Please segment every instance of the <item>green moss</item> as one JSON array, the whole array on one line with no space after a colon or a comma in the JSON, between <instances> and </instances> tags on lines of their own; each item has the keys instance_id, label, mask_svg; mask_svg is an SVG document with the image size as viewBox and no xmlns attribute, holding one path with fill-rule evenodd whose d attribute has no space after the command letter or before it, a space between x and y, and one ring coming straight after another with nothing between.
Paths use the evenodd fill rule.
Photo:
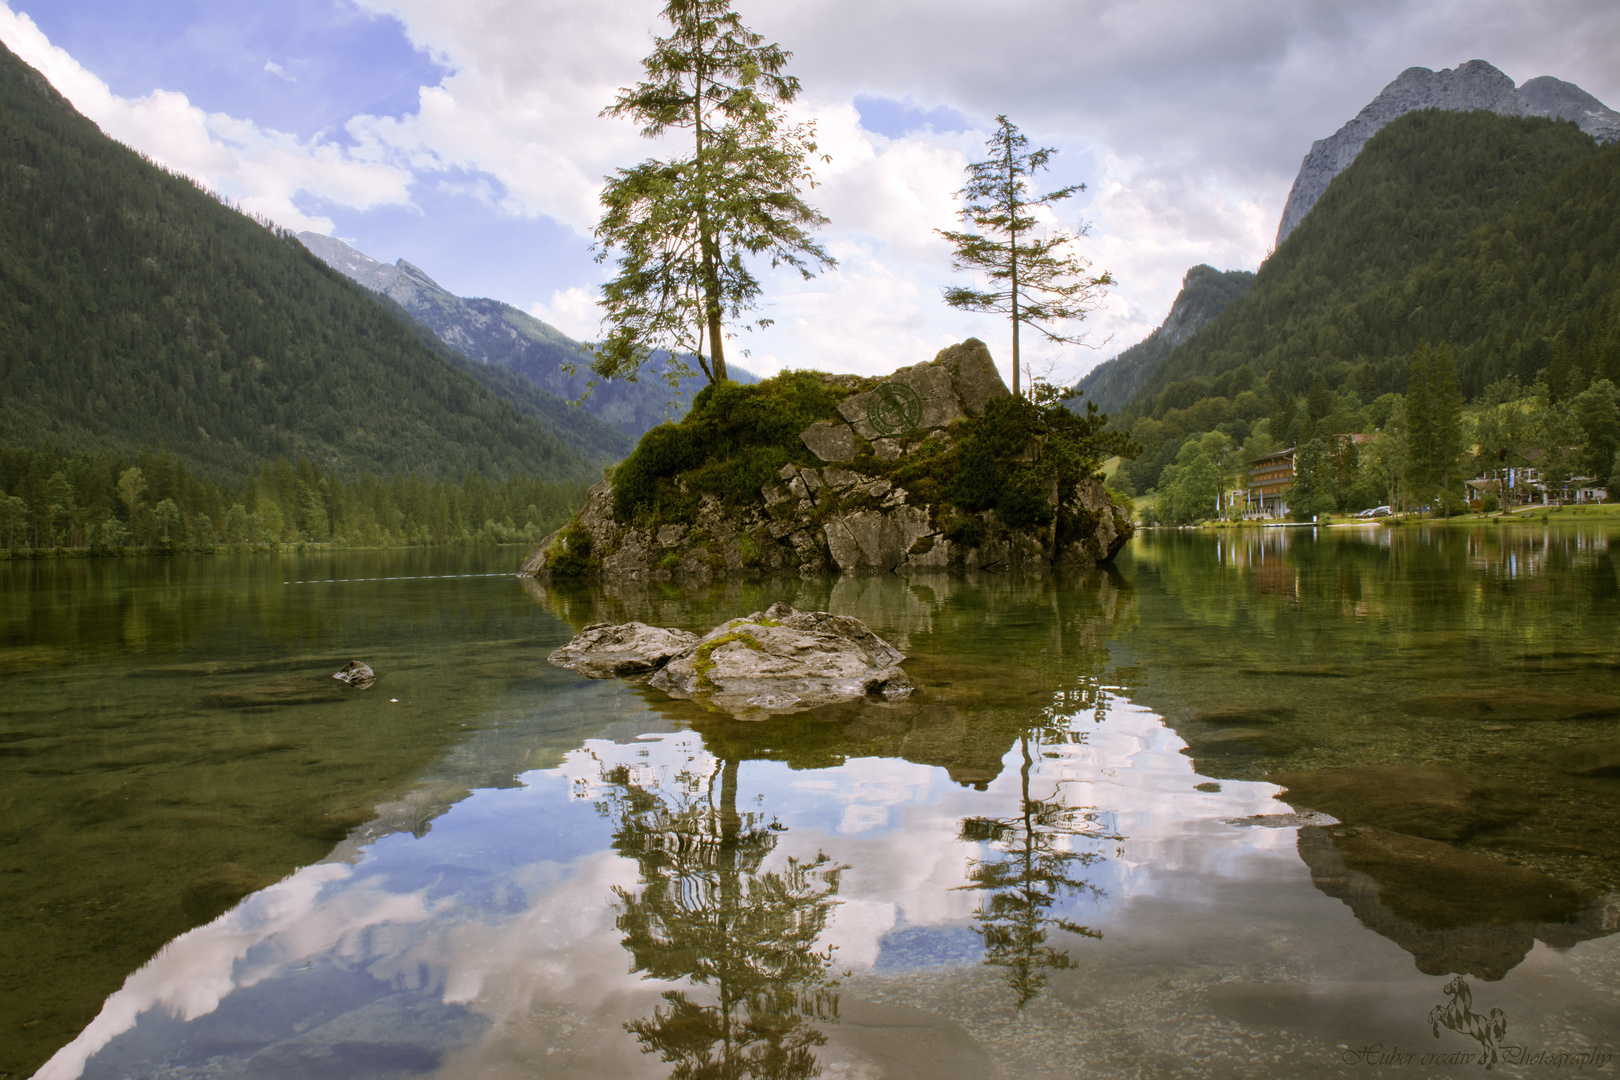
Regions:
<instances>
[{"instance_id":1,"label":"green moss","mask_svg":"<svg viewBox=\"0 0 1620 1080\"><path fill-rule=\"evenodd\" d=\"M985 537L984 526L976 517L953 515L941 521L941 531L952 544L965 548L976 548L983 544Z\"/></svg>"},{"instance_id":2,"label":"green moss","mask_svg":"<svg viewBox=\"0 0 1620 1080\"><path fill-rule=\"evenodd\" d=\"M593 543L589 533L580 521L576 520L558 536L546 555L546 567L552 576L560 578L582 578L600 572L602 560L599 553L593 553Z\"/></svg>"},{"instance_id":3,"label":"green moss","mask_svg":"<svg viewBox=\"0 0 1620 1080\"><path fill-rule=\"evenodd\" d=\"M698 689L713 690L715 685L709 680L709 673L716 666L712 656L714 651L724 645L734 642L740 642L754 651L763 651L763 646L751 633L739 630L721 636L700 646L693 654L693 664ZM768 626L775 623L763 623Z\"/></svg>"},{"instance_id":4,"label":"green moss","mask_svg":"<svg viewBox=\"0 0 1620 1080\"><path fill-rule=\"evenodd\" d=\"M692 522L702 495L713 495L730 507L761 502L760 488L777 479L782 466L809 456L798 434L814 422L827 418L851 391L824 383L818 373L792 370L753 386L724 383L707 387L696 396L691 409L679 424L664 424L648 432L633 453L614 470L614 510L617 520L645 522L656 516L668 522Z\"/></svg>"}]
</instances>

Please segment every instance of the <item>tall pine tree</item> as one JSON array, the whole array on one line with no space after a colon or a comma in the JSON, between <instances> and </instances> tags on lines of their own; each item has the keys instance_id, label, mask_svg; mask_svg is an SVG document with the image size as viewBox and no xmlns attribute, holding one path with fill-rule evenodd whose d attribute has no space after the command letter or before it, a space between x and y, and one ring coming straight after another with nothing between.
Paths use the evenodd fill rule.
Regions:
<instances>
[{"instance_id":1,"label":"tall pine tree","mask_svg":"<svg viewBox=\"0 0 1620 1080\"><path fill-rule=\"evenodd\" d=\"M1455 357L1449 345L1443 343L1433 352L1425 340L1415 352L1409 370L1406 404L1408 454L1407 484L1418 500L1438 500L1438 509L1449 515L1454 497L1453 489L1460 477L1459 467L1463 449L1461 424L1463 401Z\"/></svg>"}]
</instances>

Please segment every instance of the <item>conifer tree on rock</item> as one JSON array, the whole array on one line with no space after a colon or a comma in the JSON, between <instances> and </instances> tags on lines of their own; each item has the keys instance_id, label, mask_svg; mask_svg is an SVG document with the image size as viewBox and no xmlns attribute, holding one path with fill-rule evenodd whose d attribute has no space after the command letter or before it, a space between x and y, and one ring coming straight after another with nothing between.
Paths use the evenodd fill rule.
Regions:
<instances>
[{"instance_id":1,"label":"conifer tree on rock","mask_svg":"<svg viewBox=\"0 0 1620 1080\"><path fill-rule=\"evenodd\" d=\"M962 217L973 232L935 230L954 245L953 270L982 273L991 280L988 290L954 286L943 291L947 303L960 309L1010 315L1012 323L1012 392L1020 395L1020 327L1026 323L1057 343L1079 343L1080 339L1050 331L1045 323L1081 320L1113 279L1108 272L1091 277L1089 261L1066 250L1078 235L1061 230L1038 234L1033 210L1071 197L1086 188L1084 184L1069 185L1037 198L1028 186L1035 173L1046 170L1054 148L1027 150L1028 138L1003 114L986 145L991 157L967 166L968 182L956 195L963 202Z\"/></svg>"},{"instance_id":2,"label":"conifer tree on rock","mask_svg":"<svg viewBox=\"0 0 1620 1080\"><path fill-rule=\"evenodd\" d=\"M807 277L836 263L810 235L827 221L800 193L815 186L810 163L817 150L813 124L789 124L782 109L800 91L797 79L782 73L791 54L746 28L727 0L669 0L661 13L672 29L643 61L646 79L622 91L602 115L635 118L646 138L660 138L672 130L690 133L692 153L665 161L650 159L610 176L601 198L603 213L594 234L598 262L617 254L618 275L604 286L600 304L609 333L595 351L590 366L594 377L634 380L657 348L672 354L661 374L671 386L692 372L683 358L693 355L712 384L727 379L723 326L758 305L761 288L748 263L768 257L772 267L791 266Z\"/></svg>"}]
</instances>

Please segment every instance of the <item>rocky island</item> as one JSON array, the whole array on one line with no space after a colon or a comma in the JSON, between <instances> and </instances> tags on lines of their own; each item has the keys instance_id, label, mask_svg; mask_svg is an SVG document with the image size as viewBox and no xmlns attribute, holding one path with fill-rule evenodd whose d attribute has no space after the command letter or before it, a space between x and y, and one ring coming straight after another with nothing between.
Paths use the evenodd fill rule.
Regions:
<instances>
[{"instance_id":1,"label":"rocky island","mask_svg":"<svg viewBox=\"0 0 1620 1080\"><path fill-rule=\"evenodd\" d=\"M907 574L954 569L1025 570L1092 566L1111 560L1133 532L1129 517L1104 487L1097 468L1126 441L1104 429L1105 415L1068 409L1052 392L1033 401L1010 395L984 343L970 338L927 361L877 379L791 370L753 387L724 383L703 390L682 422L649 430L635 451L592 488L579 515L542 543L523 565L522 575L552 578L695 581L786 574Z\"/></svg>"}]
</instances>

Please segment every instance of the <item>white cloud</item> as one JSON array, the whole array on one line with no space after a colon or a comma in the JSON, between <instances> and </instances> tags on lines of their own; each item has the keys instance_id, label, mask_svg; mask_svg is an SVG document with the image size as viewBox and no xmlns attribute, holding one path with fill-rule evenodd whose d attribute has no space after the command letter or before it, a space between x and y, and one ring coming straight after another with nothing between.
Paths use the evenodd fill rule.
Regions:
<instances>
[{"instance_id":1,"label":"white cloud","mask_svg":"<svg viewBox=\"0 0 1620 1080\"><path fill-rule=\"evenodd\" d=\"M290 83L297 83L296 77L287 72L282 66L271 60L267 60L264 66L264 70Z\"/></svg>"},{"instance_id":2,"label":"white cloud","mask_svg":"<svg viewBox=\"0 0 1620 1080\"><path fill-rule=\"evenodd\" d=\"M113 94L108 86L48 40L28 16L0 4L0 41L45 76L58 91L108 135L146 154L158 163L189 176L248 211L294 229L332 230L331 219L301 210L297 200L310 195L357 211L410 204L411 173L378 157L375 147L363 146L350 150L321 139L304 140L223 114L209 114L191 104L184 94L157 89L145 97L130 100Z\"/></svg>"},{"instance_id":3,"label":"white cloud","mask_svg":"<svg viewBox=\"0 0 1620 1080\"><path fill-rule=\"evenodd\" d=\"M564 333L583 341L595 341L599 335L599 310L596 305L596 293L581 287L572 287L565 290L554 291L549 302L536 302L530 305L529 314L550 324Z\"/></svg>"},{"instance_id":4,"label":"white cloud","mask_svg":"<svg viewBox=\"0 0 1620 1080\"><path fill-rule=\"evenodd\" d=\"M1139 339L1161 320L1190 265L1253 269L1267 251L1294 172L1312 140L1330 134L1408 65L1441 67L1484 56L1519 81L1551 72L1614 104L1619 100L1620 6L1596 0L1373 0L1355 5L1259 0L1213 6L1186 0L1021 0L990 17L972 0L872 4L867 0L752 0L742 5L745 22L796 53L789 67L807 87L795 115L816 118L823 149L833 156L811 198L834 222L822 238L841 266L806 285L790 274L774 276L767 294L775 328L736 341L757 371L785 365L876 372L916 361L971 332L985 338L1004 367L1010 357L1004 320L953 313L938 298L950 275L948 248L933 230L953 225L963 166L981 153L985 130L941 134L927 127L893 140L862 130L853 102L862 93L955 110L983 129L1004 111L1038 144L1058 147L1052 183L1087 182L1087 196L1059 209L1062 223L1091 226L1080 250L1119 283L1082 327L1096 349L1054 348L1026 337L1029 360L1070 378ZM355 146L299 139L196 108L184 96L157 89L143 99L123 100L47 41L27 18L0 7L0 36L111 134L285 225L329 231L333 222L302 209L314 198L355 211L410 204L411 184L428 181L487 205L489 214L556 220L587 244L603 175L662 150L640 138L632 124L599 116L620 87L636 82L658 22L658 0L609 0L588 6L564 0L358 0L370 12L391 17L448 72L437 85L421 87L416 110L399 116L352 116L345 127ZM599 281L581 279L529 309L573 334L595 337L596 321L583 305Z\"/></svg>"}]
</instances>

